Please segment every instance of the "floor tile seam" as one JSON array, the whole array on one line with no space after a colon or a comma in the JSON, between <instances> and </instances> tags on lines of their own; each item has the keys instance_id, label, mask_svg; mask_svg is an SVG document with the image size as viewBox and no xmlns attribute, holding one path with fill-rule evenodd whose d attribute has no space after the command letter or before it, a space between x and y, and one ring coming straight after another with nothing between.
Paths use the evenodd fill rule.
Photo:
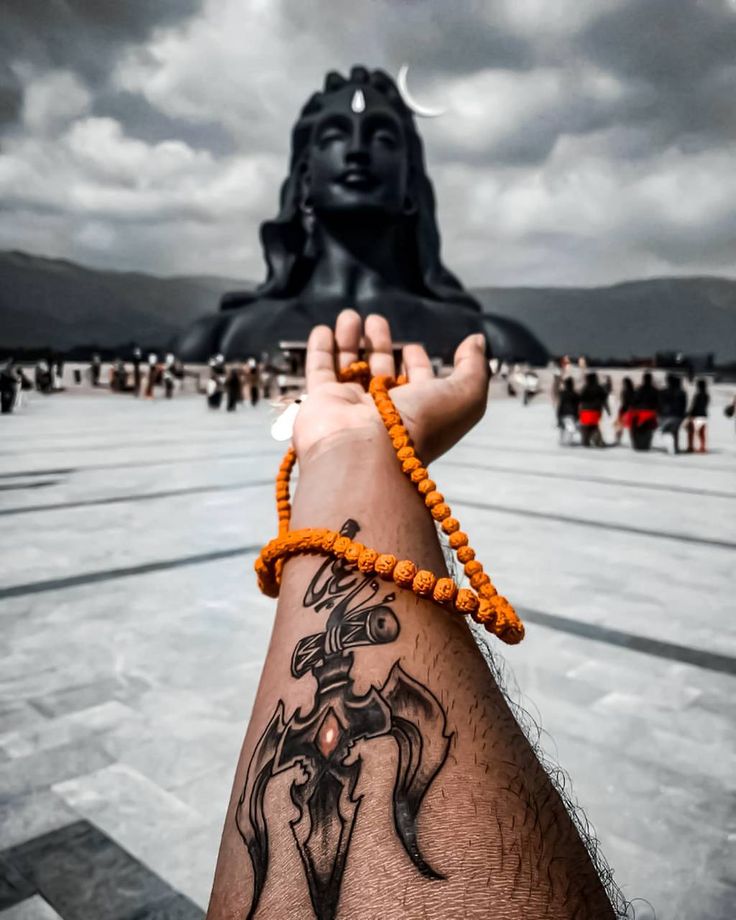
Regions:
<instances>
[{"instance_id":1,"label":"floor tile seam","mask_svg":"<svg viewBox=\"0 0 736 920\"><path fill-rule=\"evenodd\" d=\"M104 838L127 857L128 863L123 872L121 882L133 874L142 872L154 878L159 884L160 893L154 895L139 908L128 909L124 915L120 914L121 918L138 916L175 898L183 898L193 904L193 900L185 895L162 875L152 869L112 835L103 830L93 821L80 814L73 809L79 816L77 820L50 831L40 834L12 847L0 851L0 856L19 873L21 877L34 891L14 903L21 903L34 895L40 896L49 906L63 917L61 910L52 892L44 891L48 887L38 883L33 871L22 871L30 868L22 861L22 854L24 850L33 852L34 845L38 848L40 840L57 838L66 832L72 843L76 839L83 837L91 831Z\"/></svg>"},{"instance_id":2,"label":"floor tile seam","mask_svg":"<svg viewBox=\"0 0 736 920\"><path fill-rule=\"evenodd\" d=\"M550 612L531 608L519 607L519 615L527 622L574 635L578 638L601 642L624 649L666 659L736 677L736 658L702 649L678 644L610 627L575 619Z\"/></svg>"},{"instance_id":3,"label":"floor tile seam","mask_svg":"<svg viewBox=\"0 0 736 920\"><path fill-rule=\"evenodd\" d=\"M0 472L0 479L19 478L24 476L29 477L59 475L66 475L75 471L76 469L69 467L63 468L46 469L36 470L12 471Z\"/></svg>"},{"instance_id":4,"label":"floor tile seam","mask_svg":"<svg viewBox=\"0 0 736 920\"><path fill-rule=\"evenodd\" d=\"M637 470L644 468L643 464L622 456L615 457L603 452L581 448L584 453L565 453L563 448L558 451L547 449L503 446L496 444L475 443L464 441L455 449L471 449L495 452L525 455L534 454L554 457L559 460L611 463L616 460L633 466ZM735 465L693 463L684 459L688 454L681 454L676 458L665 453L655 452L654 457L661 459L672 459L681 464L681 469L696 472L724 472L733 473ZM710 455L722 456L726 451L712 451Z\"/></svg>"},{"instance_id":5,"label":"floor tile seam","mask_svg":"<svg viewBox=\"0 0 736 920\"><path fill-rule=\"evenodd\" d=\"M558 762L559 754L558 738L564 745L567 740L575 745L585 745L587 754L591 752L595 760L600 761L603 769L611 766L611 751L621 753L620 746L608 746L598 739L594 740L584 733L574 733L561 726L558 730L546 728L542 725L541 730L555 746L555 752L542 749L547 761L551 760L555 766L560 767L565 774L569 775L567 769ZM729 798L732 794L727 786L709 774L700 774L696 778L690 771L667 764L667 774L665 786L658 791L675 792L689 792L695 783L704 793L703 798L708 801L720 801L721 797ZM628 765L646 774L651 774L653 769L657 764L642 757L634 751L627 749L625 753Z\"/></svg>"},{"instance_id":6,"label":"floor tile seam","mask_svg":"<svg viewBox=\"0 0 736 920\"><path fill-rule=\"evenodd\" d=\"M732 551L736 549L736 542L714 538L696 536L665 531L656 531L635 526L575 517L554 512L544 512L533 509L480 502L467 498L456 496L450 496L446 500L453 505L460 507L467 507L483 511L491 511L514 516L529 517L547 521L624 533L656 539L666 539L689 544L713 547Z\"/></svg>"},{"instance_id":7,"label":"floor tile seam","mask_svg":"<svg viewBox=\"0 0 736 920\"><path fill-rule=\"evenodd\" d=\"M177 796L171 788L162 784L143 770L123 758L116 758L109 764L91 772L53 783L50 787L50 791L64 801L69 808L78 813L77 807L69 797L64 787L84 784L88 789L101 774L110 775L128 774L136 782L153 794L162 796L163 800L169 807L179 811L172 817L189 826L190 831L197 831L207 826L207 819L195 808ZM86 801L84 806L99 813L116 807L115 800L99 803Z\"/></svg>"},{"instance_id":8,"label":"floor tile seam","mask_svg":"<svg viewBox=\"0 0 736 920\"><path fill-rule=\"evenodd\" d=\"M639 489L690 494L701 496L712 496L718 498L736 499L736 492L730 492L706 489L697 489L677 484L649 483L638 481L562 473L554 471L523 469L515 467L496 466L451 460L439 460L437 466L443 466L492 472L568 481L575 483L590 483ZM736 464L733 471L736 473Z\"/></svg>"},{"instance_id":9,"label":"floor tile seam","mask_svg":"<svg viewBox=\"0 0 736 920\"><path fill-rule=\"evenodd\" d=\"M187 566L214 562L238 556L246 556L260 551L261 545L245 545L202 553L117 568L92 571L65 577L18 584L0 589L0 600L56 590L64 590L90 584L122 578L149 574Z\"/></svg>"},{"instance_id":10,"label":"floor tile seam","mask_svg":"<svg viewBox=\"0 0 736 920\"><path fill-rule=\"evenodd\" d=\"M18 491L25 490L31 490L45 488L57 485L63 481L59 479L38 479L31 482L27 482L7 484L0 485L0 492Z\"/></svg>"},{"instance_id":11,"label":"floor tile seam","mask_svg":"<svg viewBox=\"0 0 736 920\"><path fill-rule=\"evenodd\" d=\"M23 506L16 506L4 509L0 508L0 516L15 516L33 513L44 513L63 510L65 511L91 507L154 500L161 500L189 495L221 492L263 487L273 485L273 478L233 483L222 483L180 488L148 493L139 493L117 496L111 496L95 499L85 499L77 501L52 503Z\"/></svg>"},{"instance_id":12,"label":"floor tile seam","mask_svg":"<svg viewBox=\"0 0 736 920\"><path fill-rule=\"evenodd\" d=\"M71 475L76 473L93 472L100 472L116 469L134 469L160 466L183 465L187 464L237 460L247 461L251 459L266 457L272 458L276 461L281 457L282 452L275 450L264 450L262 451L240 451L236 453L205 454L192 457L166 458L148 461L135 461L106 464L95 464L49 470L38 470L7 472L0 472L0 479L6 479L52 475Z\"/></svg>"},{"instance_id":13,"label":"floor tile seam","mask_svg":"<svg viewBox=\"0 0 736 920\"><path fill-rule=\"evenodd\" d=\"M197 434L184 438L141 440L130 439L124 442L97 442L93 444L84 444L77 442L73 442L68 445L61 445L47 446L41 449L48 453L64 453L76 450L80 452L117 449L145 449L153 447L169 447L174 445L198 443ZM237 443L249 435L256 435L261 437L267 434L267 428L260 426L253 426L252 430L240 429L236 432L213 428L211 431L201 432L203 444L208 439L215 437L223 443ZM0 450L0 456L24 456L28 450Z\"/></svg>"},{"instance_id":14,"label":"floor tile seam","mask_svg":"<svg viewBox=\"0 0 736 920\"><path fill-rule=\"evenodd\" d=\"M611 645L736 676L736 658L631 633L616 629L530 608L522 608L520 613L530 621L586 639L604 642ZM0 598L19 596L53 590L60 590L85 584L144 574L219 560L259 551L259 546L242 546L232 548L139 565L81 574L65 578L13 586L0 590Z\"/></svg>"}]
</instances>

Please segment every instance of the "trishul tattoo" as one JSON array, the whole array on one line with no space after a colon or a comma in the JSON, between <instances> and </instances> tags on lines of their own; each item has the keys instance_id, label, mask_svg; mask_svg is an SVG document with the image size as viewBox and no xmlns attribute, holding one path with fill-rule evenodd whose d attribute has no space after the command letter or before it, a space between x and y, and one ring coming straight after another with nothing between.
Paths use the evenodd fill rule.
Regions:
<instances>
[{"instance_id":1,"label":"trishul tattoo","mask_svg":"<svg viewBox=\"0 0 736 920\"><path fill-rule=\"evenodd\" d=\"M363 696L355 694L351 672L354 647L391 643L399 635L399 621L389 605L396 597L390 592L377 601L381 583L346 567L341 560L326 559L305 591L304 606L317 612L330 611L324 631L299 640L294 651L290 670L296 679L311 673L318 683L313 706L306 715L299 710L286 721L284 702L280 701L251 758L244 789L236 811L236 823L249 851L254 873L254 888L248 920L254 917L266 879L269 859L268 828L263 806L270 778L299 765L302 769L289 790L300 817L289 823L302 861L314 911L318 920L333 920L337 912L342 879L361 797L354 795L362 764L359 754L347 762L355 742L391 735L397 744L398 763L393 792L393 811L396 834L416 869L428 879L444 878L425 861L417 843L417 818L424 796L446 759L452 738L446 731L446 716L436 697L395 663L382 687L373 687ZM353 539L360 528L356 522L348 519L340 532Z\"/></svg>"}]
</instances>

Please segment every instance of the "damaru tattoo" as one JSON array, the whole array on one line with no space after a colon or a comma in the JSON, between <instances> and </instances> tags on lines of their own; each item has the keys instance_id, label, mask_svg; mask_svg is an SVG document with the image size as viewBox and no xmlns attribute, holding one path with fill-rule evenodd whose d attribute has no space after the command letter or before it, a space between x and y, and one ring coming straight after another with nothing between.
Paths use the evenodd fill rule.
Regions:
<instances>
[{"instance_id":1,"label":"damaru tattoo","mask_svg":"<svg viewBox=\"0 0 736 920\"><path fill-rule=\"evenodd\" d=\"M269 860L268 824L263 808L270 778L294 768L301 767L289 790L300 815L289 823L304 869L313 908L318 920L331 920L336 916L344 870L362 797L354 794L363 763L357 751L348 759L355 743L390 735L396 743L398 759L393 791L393 812L395 832L416 869L429 880L445 878L425 861L417 843L417 818L424 796L447 758L452 735L446 732L446 714L436 697L426 687L408 675L396 660L384 684L361 695L355 694L351 672L355 647L391 643L400 633L399 621L389 605L396 599L392 592L377 600L381 583L329 558L319 568L306 591L302 604L318 613L330 611L324 631L304 637L296 644L290 668L295 679L312 673L318 686L310 712L299 710L286 721L284 702L280 701L250 760L245 786L236 810L236 824L249 850L254 876L254 889L248 919L254 918L266 879ZM341 534L354 538L360 526L350 519L342 527Z\"/></svg>"}]
</instances>

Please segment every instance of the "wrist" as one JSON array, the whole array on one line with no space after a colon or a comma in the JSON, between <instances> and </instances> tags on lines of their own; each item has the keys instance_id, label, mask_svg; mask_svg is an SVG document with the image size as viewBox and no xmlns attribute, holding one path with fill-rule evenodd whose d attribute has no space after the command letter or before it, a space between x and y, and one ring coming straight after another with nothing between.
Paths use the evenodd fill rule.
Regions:
<instances>
[{"instance_id":1,"label":"wrist","mask_svg":"<svg viewBox=\"0 0 736 920\"><path fill-rule=\"evenodd\" d=\"M395 553L400 558L410 558L421 568L444 573L444 562L434 523L414 485L402 470L384 426L366 426L332 434L316 442L298 461L298 474L292 505L291 530L321 527L338 531L347 519L354 519L360 526L360 540L382 552Z\"/></svg>"},{"instance_id":2,"label":"wrist","mask_svg":"<svg viewBox=\"0 0 736 920\"><path fill-rule=\"evenodd\" d=\"M389 460L393 460L393 466L398 467L395 457L390 449L390 443L384 426L378 421L374 424L366 424L359 427L347 428L334 432L317 440L303 450L296 446L300 476L321 468L328 469L332 466L348 462L352 468L385 463Z\"/></svg>"},{"instance_id":3,"label":"wrist","mask_svg":"<svg viewBox=\"0 0 736 920\"><path fill-rule=\"evenodd\" d=\"M334 433L316 442L298 458L298 474L292 506L292 528L321 526L337 528L344 518L364 514L368 508L386 513L385 503L397 490L401 491L411 484L406 483L385 430L376 426L367 426Z\"/></svg>"}]
</instances>

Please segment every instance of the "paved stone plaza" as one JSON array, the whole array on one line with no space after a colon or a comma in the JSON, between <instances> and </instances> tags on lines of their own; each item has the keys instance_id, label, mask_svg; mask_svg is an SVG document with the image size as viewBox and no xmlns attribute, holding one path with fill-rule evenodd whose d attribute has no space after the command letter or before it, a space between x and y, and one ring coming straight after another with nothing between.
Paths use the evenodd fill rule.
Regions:
<instances>
[{"instance_id":1,"label":"paved stone plaza","mask_svg":"<svg viewBox=\"0 0 736 920\"><path fill-rule=\"evenodd\" d=\"M68 393L30 400L19 415L0 418L0 623L0 919L109 920L200 917L206 905L231 779L267 645L274 606L257 593L252 568L255 549L275 531L271 482L281 450L267 435L269 408L209 413L200 397L143 402L126 395ZM736 535L736 437L722 412L727 390L714 389L710 455L635 454L627 448L593 451L558 447L550 403L544 395L528 408L500 396L471 437L434 468L438 478L498 584L518 604L528 623L527 641L512 650L495 647L513 694L543 727L542 747L572 778L572 787L626 896L651 901L660 920L732 920L736 915L736 755L735 746L736 632L733 611ZM636 916L654 916L643 903Z\"/></svg>"}]
</instances>

